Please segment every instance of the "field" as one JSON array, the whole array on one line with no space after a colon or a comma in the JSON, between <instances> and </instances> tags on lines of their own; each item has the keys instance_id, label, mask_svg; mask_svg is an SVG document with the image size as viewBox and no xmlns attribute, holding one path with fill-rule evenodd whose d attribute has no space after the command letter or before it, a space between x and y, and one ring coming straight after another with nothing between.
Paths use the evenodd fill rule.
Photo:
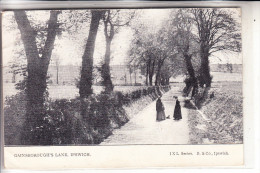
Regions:
<instances>
[{"instance_id":1,"label":"field","mask_svg":"<svg viewBox=\"0 0 260 173\"><path fill-rule=\"evenodd\" d=\"M190 109L189 114L190 138L190 143L195 144L203 144L216 143L220 144L237 143L243 143L243 103L242 86L242 82L220 82L216 83L213 83L211 88L210 93L214 93L214 98L208 98L200 110L200 112L194 109Z\"/></svg>"},{"instance_id":2,"label":"field","mask_svg":"<svg viewBox=\"0 0 260 173\"><path fill-rule=\"evenodd\" d=\"M79 90L76 86L72 85L50 85L49 87L48 85L48 90L50 98L55 99L71 99L76 97L79 96ZM4 97L14 95L19 91L15 89L15 85L12 83L6 83L2 86L4 86L3 95ZM129 92L140 89L140 88L144 88L144 86L115 86L114 90L116 91L120 91L124 93ZM101 86L94 86L93 89L94 93L96 94L100 93L103 89L103 87Z\"/></svg>"},{"instance_id":3,"label":"field","mask_svg":"<svg viewBox=\"0 0 260 173\"><path fill-rule=\"evenodd\" d=\"M212 81L215 82L220 82L235 81L239 81L241 82L243 77L242 74L243 73L236 73L220 72L212 72L210 73L213 77ZM170 82L183 82L185 78L185 76L181 75L174 78L171 78Z\"/></svg>"},{"instance_id":4,"label":"field","mask_svg":"<svg viewBox=\"0 0 260 173\"><path fill-rule=\"evenodd\" d=\"M79 96L79 91L77 87L73 85L50 85L48 86L48 90L50 98L55 99L70 99ZM235 73L234 73L212 72L213 80L213 87L223 88L224 90L228 90L229 88L228 86L230 81L237 81L241 82L242 80L242 74L236 73ZM12 83L4 83L3 86L3 94L4 98L7 96L15 95L18 91L17 89L16 91L14 84ZM130 92L141 88L145 86L115 86L114 90L117 91L126 92ZM174 86L182 86L183 84L184 77L183 76L179 76L174 79L171 80L171 85ZM102 86L94 86L93 89L94 93L98 94L99 93L103 90ZM233 88L236 86L232 86L230 90L233 92L235 90L241 90L241 87Z\"/></svg>"},{"instance_id":5,"label":"field","mask_svg":"<svg viewBox=\"0 0 260 173\"><path fill-rule=\"evenodd\" d=\"M243 76L242 78L242 73L232 73L216 72L211 72L211 74L213 77L212 81L214 82L218 82L233 81L240 81L241 83Z\"/></svg>"}]
</instances>

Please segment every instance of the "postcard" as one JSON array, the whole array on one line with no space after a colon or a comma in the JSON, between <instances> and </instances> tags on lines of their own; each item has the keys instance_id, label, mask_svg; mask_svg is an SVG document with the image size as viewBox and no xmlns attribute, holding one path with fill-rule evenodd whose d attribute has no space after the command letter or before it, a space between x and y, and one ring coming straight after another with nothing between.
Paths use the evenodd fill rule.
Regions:
<instances>
[{"instance_id":1,"label":"postcard","mask_svg":"<svg viewBox=\"0 0 260 173\"><path fill-rule=\"evenodd\" d=\"M244 165L243 98L242 27L241 8L199 8L132 8L69 9L7 10L2 13L3 89L4 139L4 151L5 167L9 169L125 168L180 167L213 166L240 166Z\"/></svg>"}]
</instances>

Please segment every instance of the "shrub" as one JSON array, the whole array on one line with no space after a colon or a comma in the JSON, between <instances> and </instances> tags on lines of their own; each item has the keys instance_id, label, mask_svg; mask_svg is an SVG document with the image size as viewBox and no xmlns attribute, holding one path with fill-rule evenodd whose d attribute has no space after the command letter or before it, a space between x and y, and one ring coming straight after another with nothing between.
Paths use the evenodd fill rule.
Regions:
<instances>
[{"instance_id":1,"label":"shrub","mask_svg":"<svg viewBox=\"0 0 260 173\"><path fill-rule=\"evenodd\" d=\"M20 143L20 139L21 133L23 129L23 125L25 121L26 115L25 117L26 111L26 97L24 92L20 92L17 94L6 98L5 103L6 106L4 108L4 128L5 136L4 134L5 144L10 145L19 145Z\"/></svg>"},{"instance_id":2,"label":"shrub","mask_svg":"<svg viewBox=\"0 0 260 173\"><path fill-rule=\"evenodd\" d=\"M127 114L123 107L145 96L150 96L153 100L159 97L164 92L168 91L171 87L167 86L159 87L157 85L146 89L140 89L130 93L114 92L110 94L106 94L92 95L86 99L82 100L79 98L67 100L68 99L62 99L56 100L46 99L45 103L46 111L42 121L42 126L34 128L35 131L44 136L45 139L52 145L59 144L98 144L111 134L113 129L120 127L129 121ZM6 144L17 144L17 145L21 144L21 134L17 133L18 130L21 131L24 124L26 107L25 109L26 101L26 95L22 92L7 99L5 109L5 136Z\"/></svg>"}]
</instances>

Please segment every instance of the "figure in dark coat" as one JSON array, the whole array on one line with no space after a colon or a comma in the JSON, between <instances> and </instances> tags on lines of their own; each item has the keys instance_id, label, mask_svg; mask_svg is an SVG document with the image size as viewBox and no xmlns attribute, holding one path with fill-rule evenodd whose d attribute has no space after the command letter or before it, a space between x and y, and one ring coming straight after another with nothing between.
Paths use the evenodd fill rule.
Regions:
<instances>
[{"instance_id":1,"label":"figure in dark coat","mask_svg":"<svg viewBox=\"0 0 260 173\"><path fill-rule=\"evenodd\" d=\"M159 97L156 103L156 109L157 113L156 120L159 121L165 120L165 117L164 106L160 98Z\"/></svg>"},{"instance_id":2,"label":"figure in dark coat","mask_svg":"<svg viewBox=\"0 0 260 173\"><path fill-rule=\"evenodd\" d=\"M180 103L178 99L178 97L173 97L176 99L176 103L174 111L174 115L173 116L174 120L178 120L182 119L181 108Z\"/></svg>"}]
</instances>

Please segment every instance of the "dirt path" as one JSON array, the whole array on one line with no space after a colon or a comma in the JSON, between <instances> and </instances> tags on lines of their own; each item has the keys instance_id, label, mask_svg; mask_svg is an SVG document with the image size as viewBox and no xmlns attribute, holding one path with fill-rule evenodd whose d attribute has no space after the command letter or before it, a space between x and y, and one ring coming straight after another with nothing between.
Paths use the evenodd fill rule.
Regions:
<instances>
[{"instance_id":1,"label":"dirt path","mask_svg":"<svg viewBox=\"0 0 260 173\"><path fill-rule=\"evenodd\" d=\"M162 97L162 101L165 108L165 112L166 116L170 115L170 118L160 122L156 122L156 100L150 104L144 109L136 115L126 124L119 129L115 129L113 132L113 135L110 136L101 143L101 145L110 145L133 144L187 144L189 140L189 135L187 115L187 110L183 106L183 97L181 97L181 92L178 91L178 87L173 87L169 92L165 93ZM175 101L172 96L178 96L181 103L182 116L183 118L182 120L176 121L173 120L173 113L175 105Z\"/></svg>"}]
</instances>

